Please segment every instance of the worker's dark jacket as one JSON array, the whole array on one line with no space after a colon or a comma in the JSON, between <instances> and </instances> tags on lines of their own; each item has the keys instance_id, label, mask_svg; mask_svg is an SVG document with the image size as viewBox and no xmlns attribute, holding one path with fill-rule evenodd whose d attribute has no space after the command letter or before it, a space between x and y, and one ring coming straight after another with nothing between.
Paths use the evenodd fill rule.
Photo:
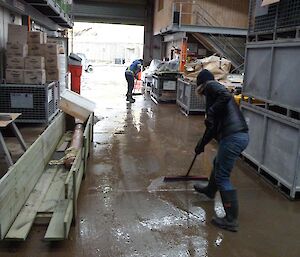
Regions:
<instances>
[{"instance_id":1,"label":"worker's dark jacket","mask_svg":"<svg viewBox=\"0 0 300 257\"><path fill-rule=\"evenodd\" d=\"M205 119L206 130L202 139L202 145L204 146L210 141L214 138L218 141L225 137L238 132L248 132L248 127L242 114L233 97L225 87L216 81L208 81L205 86L203 93L206 98L206 121Z\"/></svg>"}]
</instances>

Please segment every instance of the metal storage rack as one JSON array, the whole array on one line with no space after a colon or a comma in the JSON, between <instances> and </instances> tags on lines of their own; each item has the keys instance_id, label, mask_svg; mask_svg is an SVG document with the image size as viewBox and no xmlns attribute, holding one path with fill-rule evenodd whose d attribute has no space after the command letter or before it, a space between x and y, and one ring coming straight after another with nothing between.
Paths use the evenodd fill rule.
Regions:
<instances>
[{"instance_id":1,"label":"metal storage rack","mask_svg":"<svg viewBox=\"0 0 300 257\"><path fill-rule=\"evenodd\" d=\"M8 84L0 84L0 112L17 113L22 113L22 115L15 121L21 123L44 123L46 124L50 122L58 112L58 105L60 93L59 86L59 82L53 82L43 85L30 85Z\"/></svg>"},{"instance_id":2,"label":"metal storage rack","mask_svg":"<svg viewBox=\"0 0 300 257\"><path fill-rule=\"evenodd\" d=\"M151 94L151 98L155 103L164 102L171 102L175 103L176 102L177 90L177 78L181 75L178 73L164 73L160 75L153 75L153 84L152 86L150 96Z\"/></svg>"},{"instance_id":3,"label":"metal storage rack","mask_svg":"<svg viewBox=\"0 0 300 257\"><path fill-rule=\"evenodd\" d=\"M249 43L247 44L246 53L245 78L243 89L243 95L259 99L270 104L278 105L289 110L300 112L300 104L299 75L300 59L295 56L300 56L300 41L295 41L293 42L265 42Z\"/></svg>"},{"instance_id":4,"label":"metal storage rack","mask_svg":"<svg viewBox=\"0 0 300 257\"><path fill-rule=\"evenodd\" d=\"M32 20L45 27L51 30L57 30L60 26L66 28L72 28L74 24L73 17L66 13L66 10L63 10L57 2L53 0L17 0L19 1L11 0L0 0L0 6L3 6L14 12L18 13L22 15L26 15L30 16Z\"/></svg>"},{"instance_id":5,"label":"metal storage rack","mask_svg":"<svg viewBox=\"0 0 300 257\"><path fill-rule=\"evenodd\" d=\"M267 34L273 34L273 39L276 39L278 33L282 33L294 31L296 37L299 37L300 15L300 0L286 0L266 6L261 7L261 0L250 0L249 26L249 36L257 36Z\"/></svg>"},{"instance_id":6,"label":"metal storage rack","mask_svg":"<svg viewBox=\"0 0 300 257\"><path fill-rule=\"evenodd\" d=\"M300 194L300 155L300 98L298 77L300 62L298 57L300 53L300 0L286 0L263 7L261 5L261 0L251 0L250 4L248 41L246 49L245 79L242 94L249 97L248 102L242 101L241 108L249 126L250 144L243 154L248 161L256 167L258 172L292 198L298 198ZM252 102L255 97L259 105Z\"/></svg>"},{"instance_id":7,"label":"metal storage rack","mask_svg":"<svg viewBox=\"0 0 300 257\"><path fill-rule=\"evenodd\" d=\"M256 165L258 172L274 184L281 190L286 193L292 198L295 198L297 193L300 194L300 178L299 174L300 166L300 121L273 112L244 102L242 102L241 109L244 115L249 128L250 137L251 139L249 145L243 153L246 158Z\"/></svg>"},{"instance_id":8,"label":"metal storage rack","mask_svg":"<svg viewBox=\"0 0 300 257\"><path fill-rule=\"evenodd\" d=\"M205 112L205 107L206 105L204 96L197 96L195 92L196 87L197 87L195 83L191 83L182 79L179 78L177 82L177 97L176 101L177 103L181 108L184 114L188 115L192 112Z\"/></svg>"},{"instance_id":9,"label":"metal storage rack","mask_svg":"<svg viewBox=\"0 0 300 257\"><path fill-rule=\"evenodd\" d=\"M73 22L71 18L62 7L62 2L58 1L50 0L23 0L28 3L35 8L40 12L49 18L62 27L71 28L73 27Z\"/></svg>"},{"instance_id":10,"label":"metal storage rack","mask_svg":"<svg viewBox=\"0 0 300 257\"><path fill-rule=\"evenodd\" d=\"M147 75L146 77L145 75L144 87L145 87L147 92L150 92L153 85L153 79L152 75Z\"/></svg>"}]
</instances>

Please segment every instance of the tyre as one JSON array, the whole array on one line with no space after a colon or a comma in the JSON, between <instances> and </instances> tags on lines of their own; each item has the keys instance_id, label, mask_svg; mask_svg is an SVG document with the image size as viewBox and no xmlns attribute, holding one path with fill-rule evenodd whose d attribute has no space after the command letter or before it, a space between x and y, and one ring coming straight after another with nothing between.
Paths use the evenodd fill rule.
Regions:
<instances>
[{"instance_id":1,"label":"tyre","mask_svg":"<svg viewBox=\"0 0 300 257\"><path fill-rule=\"evenodd\" d=\"M93 69L92 65L89 65L86 70L86 72L90 73L91 71L92 73Z\"/></svg>"}]
</instances>

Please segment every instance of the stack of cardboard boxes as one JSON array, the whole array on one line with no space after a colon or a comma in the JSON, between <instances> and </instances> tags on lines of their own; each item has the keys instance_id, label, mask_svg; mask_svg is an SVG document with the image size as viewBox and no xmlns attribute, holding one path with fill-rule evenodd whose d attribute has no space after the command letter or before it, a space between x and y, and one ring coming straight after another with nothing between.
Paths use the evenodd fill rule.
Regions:
<instances>
[{"instance_id":1,"label":"stack of cardboard boxes","mask_svg":"<svg viewBox=\"0 0 300 257\"><path fill-rule=\"evenodd\" d=\"M24 78L25 58L28 54L27 35L27 27L23 26L13 25L8 25L8 34L7 53L6 60L7 58L6 81L8 83L24 84Z\"/></svg>"},{"instance_id":2,"label":"stack of cardboard boxes","mask_svg":"<svg viewBox=\"0 0 300 257\"><path fill-rule=\"evenodd\" d=\"M54 43L49 43L45 45L46 66L47 74L47 81L58 81L59 79L59 48L58 44Z\"/></svg>"},{"instance_id":3,"label":"stack of cardboard boxes","mask_svg":"<svg viewBox=\"0 0 300 257\"><path fill-rule=\"evenodd\" d=\"M46 82L45 60L44 47L47 42L47 36L45 33L41 32L28 32L28 54L29 56L25 58L24 82L24 84L45 84Z\"/></svg>"},{"instance_id":4,"label":"stack of cardboard boxes","mask_svg":"<svg viewBox=\"0 0 300 257\"><path fill-rule=\"evenodd\" d=\"M9 25L8 32L7 57L6 82L16 84L29 84L34 85L45 84L46 82L58 81L60 77L59 66L60 68L59 59L59 48L57 43L47 43L47 33L35 31L33 32L27 32L27 26Z\"/></svg>"}]
</instances>

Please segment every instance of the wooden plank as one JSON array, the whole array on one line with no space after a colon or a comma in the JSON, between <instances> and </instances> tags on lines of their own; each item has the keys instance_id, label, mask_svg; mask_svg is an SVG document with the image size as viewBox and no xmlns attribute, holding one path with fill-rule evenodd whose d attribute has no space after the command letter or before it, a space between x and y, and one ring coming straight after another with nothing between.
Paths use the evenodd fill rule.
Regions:
<instances>
[{"instance_id":1,"label":"wooden plank","mask_svg":"<svg viewBox=\"0 0 300 257\"><path fill-rule=\"evenodd\" d=\"M90 150L90 146L93 139L93 126L94 114L92 113L89 117L88 121L87 121L84 133L84 143L83 147L84 147L83 153L84 167L84 172L83 176L85 177L87 168L87 161L89 156Z\"/></svg>"},{"instance_id":2,"label":"wooden plank","mask_svg":"<svg viewBox=\"0 0 300 257\"><path fill-rule=\"evenodd\" d=\"M69 206L69 200L64 199L59 202L56 208L55 212L54 212L49 225L47 229L46 233L44 237L44 240L49 241L55 241L64 240L65 238L65 227L64 220L67 210Z\"/></svg>"},{"instance_id":3,"label":"wooden plank","mask_svg":"<svg viewBox=\"0 0 300 257\"><path fill-rule=\"evenodd\" d=\"M8 115L12 118L8 120L5 120L1 119L1 116L0 119L0 127L4 128L5 127L6 127L12 122L18 118L21 114L22 113L0 113L0 117L1 115L6 115L4 116Z\"/></svg>"},{"instance_id":4,"label":"wooden plank","mask_svg":"<svg viewBox=\"0 0 300 257\"><path fill-rule=\"evenodd\" d=\"M271 4L280 2L280 0L263 0L262 4L260 5L262 6L266 6Z\"/></svg>"},{"instance_id":5,"label":"wooden plank","mask_svg":"<svg viewBox=\"0 0 300 257\"><path fill-rule=\"evenodd\" d=\"M51 213L37 213L36 218L35 216L34 224L39 225L48 225L50 222L53 214Z\"/></svg>"},{"instance_id":6,"label":"wooden plank","mask_svg":"<svg viewBox=\"0 0 300 257\"><path fill-rule=\"evenodd\" d=\"M67 131L61 139L57 146L56 151L59 152L64 152L67 148L72 138L72 136L70 136L70 132L72 131L68 131L68 133Z\"/></svg>"},{"instance_id":7,"label":"wooden plank","mask_svg":"<svg viewBox=\"0 0 300 257\"><path fill-rule=\"evenodd\" d=\"M67 239L69 234L70 229L73 217L73 207L72 200L69 200L68 208L67 209L64 219L64 227L65 235L65 239Z\"/></svg>"},{"instance_id":8,"label":"wooden plank","mask_svg":"<svg viewBox=\"0 0 300 257\"><path fill-rule=\"evenodd\" d=\"M3 239L28 197L30 193L40 177L43 171L56 147L56 146L64 131L64 122L65 116L61 113L53 122L22 156L8 171L0 180L0 215L1 239Z\"/></svg>"},{"instance_id":9,"label":"wooden plank","mask_svg":"<svg viewBox=\"0 0 300 257\"><path fill-rule=\"evenodd\" d=\"M15 220L10 229L4 239L15 240L20 240L24 241L26 239L29 232L31 228L38 210L43 198L48 190L51 183L57 171L57 167L48 167L42 175L30 195L28 199Z\"/></svg>"},{"instance_id":10,"label":"wooden plank","mask_svg":"<svg viewBox=\"0 0 300 257\"><path fill-rule=\"evenodd\" d=\"M56 207L56 206L61 199L64 199L64 182L66 178L67 173L63 166L59 166L58 170L41 204L38 210L38 213L53 213Z\"/></svg>"},{"instance_id":11,"label":"wooden plank","mask_svg":"<svg viewBox=\"0 0 300 257\"><path fill-rule=\"evenodd\" d=\"M74 170L76 173L79 169L81 164L82 159L82 155L83 151L82 148L77 154L73 164L69 172L65 182L65 198L68 198L72 189L73 185L73 184L72 178Z\"/></svg>"},{"instance_id":12,"label":"wooden plank","mask_svg":"<svg viewBox=\"0 0 300 257\"><path fill-rule=\"evenodd\" d=\"M77 173L76 182L76 191L75 200L77 203L77 200L79 193L82 180L84 171L84 164L82 161L79 169Z\"/></svg>"}]
</instances>

